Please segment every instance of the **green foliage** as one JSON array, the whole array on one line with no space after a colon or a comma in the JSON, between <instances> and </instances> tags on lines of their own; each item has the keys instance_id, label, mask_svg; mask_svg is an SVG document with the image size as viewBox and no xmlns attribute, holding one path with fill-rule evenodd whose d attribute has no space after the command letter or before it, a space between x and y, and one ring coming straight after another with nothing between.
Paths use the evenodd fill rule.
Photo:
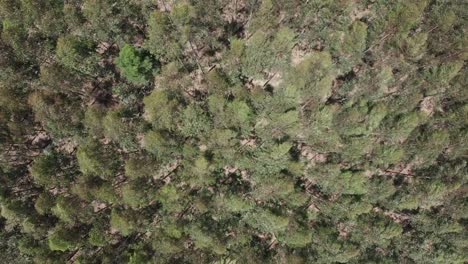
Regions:
<instances>
[{"instance_id":1,"label":"green foliage","mask_svg":"<svg viewBox=\"0 0 468 264\"><path fill-rule=\"evenodd\" d=\"M145 56L142 51L138 50L133 46L126 43L121 49L118 56L116 63L120 70L123 76L127 78L128 80L137 84L144 84L148 82L148 77L153 65L149 57Z\"/></svg>"},{"instance_id":2,"label":"green foliage","mask_svg":"<svg viewBox=\"0 0 468 264\"><path fill-rule=\"evenodd\" d=\"M361 172L344 171L339 173L336 175L330 175L330 177L326 178L317 179L319 184L326 192L330 193L334 193L351 194L358 195L367 193L368 178Z\"/></svg>"},{"instance_id":3,"label":"green foliage","mask_svg":"<svg viewBox=\"0 0 468 264\"><path fill-rule=\"evenodd\" d=\"M61 37L57 40L56 55L58 59L64 66L77 71L83 74L91 75L95 74L96 66L96 57L94 57L92 53L93 43L88 40L77 37L70 35Z\"/></svg>"},{"instance_id":4,"label":"green foliage","mask_svg":"<svg viewBox=\"0 0 468 264\"><path fill-rule=\"evenodd\" d=\"M29 208L23 204L17 201L13 202L5 203L2 203L0 209L1 214L0 215L7 220L6 222L8 226L10 224L10 228L20 224L22 222L30 215L31 209L32 208Z\"/></svg>"},{"instance_id":5,"label":"green foliage","mask_svg":"<svg viewBox=\"0 0 468 264\"><path fill-rule=\"evenodd\" d=\"M310 98L317 101L325 101L331 94L332 85L335 73L334 72L331 55L327 52L316 52L306 56L303 61L292 70L288 78L288 83L292 85L304 94L308 94L304 101Z\"/></svg>"},{"instance_id":6,"label":"green foliage","mask_svg":"<svg viewBox=\"0 0 468 264\"><path fill-rule=\"evenodd\" d=\"M374 105L369 105L368 101L361 101L350 107L344 109L336 115L334 120L335 124L341 135L345 137L356 136L360 136L369 134L379 127L379 126L382 121L386 116L388 114L388 110L385 104L382 103Z\"/></svg>"},{"instance_id":7,"label":"green foliage","mask_svg":"<svg viewBox=\"0 0 468 264\"><path fill-rule=\"evenodd\" d=\"M351 195L343 195L338 199L332 202L323 203L321 207L321 212L329 216L338 220L347 219L355 219L359 216L363 214L369 213L372 209L372 204L367 202L364 198L359 198L355 196Z\"/></svg>"},{"instance_id":8,"label":"green foliage","mask_svg":"<svg viewBox=\"0 0 468 264\"><path fill-rule=\"evenodd\" d=\"M145 263L146 262L149 260L149 257L141 251L142 252L135 252L130 256L129 261L128 263L131 264Z\"/></svg>"},{"instance_id":9,"label":"green foliage","mask_svg":"<svg viewBox=\"0 0 468 264\"><path fill-rule=\"evenodd\" d=\"M287 217L280 215L275 214L267 209L258 209L260 210L248 212L243 218L246 223L262 232L268 232L275 233L283 231L287 228L289 221Z\"/></svg>"},{"instance_id":10,"label":"green foliage","mask_svg":"<svg viewBox=\"0 0 468 264\"><path fill-rule=\"evenodd\" d=\"M59 196L56 200L55 206L51 208L52 213L57 216L61 220L69 224L72 224L78 221L85 222L89 220L90 213L90 209L85 206L81 205L79 200L73 197L69 197Z\"/></svg>"},{"instance_id":11,"label":"green foliage","mask_svg":"<svg viewBox=\"0 0 468 264\"><path fill-rule=\"evenodd\" d=\"M89 139L80 145L78 149L76 154L78 162L81 172L85 174L98 176L104 179L112 178L114 176L119 165L119 160L116 160L116 154L105 150L108 147L103 145L97 141L92 139Z\"/></svg>"},{"instance_id":12,"label":"green foliage","mask_svg":"<svg viewBox=\"0 0 468 264\"><path fill-rule=\"evenodd\" d=\"M197 226L192 226L188 229L188 234L189 232L190 236L194 241L196 247L198 248L205 249L209 249L209 250L221 255L226 253L226 249L221 242L211 235L206 231Z\"/></svg>"},{"instance_id":13,"label":"green foliage","mask_svg":"<svg viewBox=\"0 0 468 264\"><path fill-rule=\"evenodd\" d=\"M355 21L350 27L350 29L348 33L345 37L343 45L343 50L348 53L353 54L353 55L364 51L366 46L367 26L367 24L360 21Z\"/></svg>"},{"instance_id":14,"label":"green foliage","mask_svg":"<svg viewBox=\"0 0 468 264\"><path fill-rule=\"evenodd\" d=\"M390 24L397 27L397 29L400 34L407 33L411 29L418 23L421 18L428 1L424 0L420 0L409 3L405 2L399 2L388 15Z\"/></svg>"},{"instance_id":15,"label":"green foliage","mask_svg":"<svg viewBox=\"0 0 468 264\"><path fill-rule=\"evenodd\" d=\"M122 188L122 199L123 203L129 206L134 209L148 205L152 192L147 183L144 179L139 179L124 185Z\"/></svg>"},{"instance_id":16,"label":"green foliage","mask_svg":"<svg viewBox=\"0 0 468 264\"><path fill-rule=\"evenodd\" d=\"M326 263L467 263L466 152L468 145L468 79L466 73L466 9L460 1L429 0L365 1L322 0L292 1L264 0L260 1L198 0L159 1L145 0L93 0L71 1L47 0L0 0L0 259L6 263Z\"/></svg>"},{"instance_id":17,"label":"green foliage","mask_svg":"<svg viewBox=\"0 0 468 264\"><path fill-rule=\"evenodd\" d=\"M181 202L182 198L180 194L175 186L171 184L167 184L160 189L157 195L158 202L159 201L162 205L164 210L171 212L177 211L182 209Z\"/></svg>"},{"instance_id":18,"label":"green foliage","mask_svg":"<svg viewBox=\"0 0 468 264\"><path fill-rule=\"evenodd\" d=\"M198 106L194 105L190 105L186 108L185 108L181 114L181 121L182 125L181 130L182 135L190 137L195 137L203 135L203 133L210 129L210 120L204 111Z\"/></svg>"},{"instance_id":19,"label":"green foliage","mask_svg":"<svg viewBox=\"0 0 468 264\"><path fill-rule=\"evenodd\" d=\"M143 142L143 147L149 152L156 156L157 158L162 159L167 158L173 154L176 149L175 148L176 145L174 141L166 136L168 135L151 130L144 134Z\"/></svg>"},{"instance_id":20,"label":"green foliage","mask_svg":"<svg viewBox=\"0 0 468 264\"><path fill-rule=\"evenodd\" d=\"M242 48L241 69L247 76L258 77L263 77L268 72L274 72L285 68L289 61L289 55L291 50L294 45L294 41L295 35L293 31L285 27L281 27L272 38L267 33L260 31L255 32L247 42L243 44L246 48ZM233 54L240 54L238 45L241 43L237 42L234 47Z\"/></svg>"},{"instance_id":21,"label":"green foliage","mask_svg":"<svg viewBox=\"0 0 468 264\"><path fill-rule=\"evenodd\" d=\"M123 109L117 109L108 111L106 115L102 120L103 131L106 138L113 140L114 142L118 142L121 147L129 150L133 150L137 148L136 140L133 135L135 135L136 125L127 121L125 117L122 116Z\"/></svg>"},{"instance_id":22,"label":"green foliage","mask_svg":"<svg viewBox=\"0 0 468 264\"><path fill-rule=\"evenodd\" d=\"M104 223L101 221L96 221L91 229L88 234L88 240L91 245L96 246L102 247L109 243L110 237L107 233L108 231L108 226Z\"/></svg>"},{"instance_id":23,"label":"green foliage","mask_svg":"<svg viewBox=\"0 0 468 264\"><path fill-rule=\"evenodd\" d=\"M325 106L316 112L313 120L310 125L309 136L308 141L320 151L331 152L336 151L342 146L341 139L338 133L338 131L329 129L334 126L333 125L334 116L337 114L338 108L336 105L332 105L328 106Z\"/></svg>"},{"instance_id":24,"label":"green foliage","mask_svg":"<svg viewBox=\"0 0 468 264\"><path fill-rule=\"evenodd\" d=\"M441 130L436 131L426 131L421 135L418 136L415 140L410 143L408 147L414 156L415 161L420 163L424 163L428 165L432 163L442 152L448 146L449 142L449 135L447 131ZM420 150L424 150L424 152L420 152Z\"/></svg>"},{"instance_id":25,"label":"green foliage","mask_svg":"<svg viewBox=\"0 0 468 264\"><path fill-rule=\"evenodd\" d=\"M276 15L275 11L277 11L274 5L274 1L268 0L264 0L266 1L261 1L261 3L257 11L256 11L254 20L252 22L252 26L250 27L254 30L265 29L267 29L273 26L278 18Z\"/></svg>"},{"instance_id":26,"label":"green foliage","mask_svg":"<svg viewBox=\"0 0 468 264\"><path fill-rule=\"evenodd\" d=\"M431 67L429 67L425 72L425 76L427 80L428 81L435 84L442 85L447 85L459 72L462 68L463 66L463 62L461 61L455 61Z\"/></svg>"},{"instance_id":27,"label":"green foliage","mask_svg":"<svg viewBox=\"0 0 468 264\"><path fill-rule=\"evenodd\" d=\"M62 186L66 186L70 179L70 175L67 175L67 172L62 170L62 166L66 164L65 163L59 153L44 153L36 158L33 163L31 167L31 174L37 184L47 187Z\"/></svg>"},{"instance_id":28,"label":"green foliage","mask_svg":"<svg viewBox=\"0 0 468 264\"><path fill-rule=\"evenodd\" d=\"M58 94L47 91L42 92L38 91L30 94L28 98L28 102L35 114L36 121L43 123L45 129L54 136L58 138L68 137L80 134L82 127L81 121L83 117L83 109L81 109L80 101L73 100L64 94Z\"/></svg>"},{"instance_id":29,"label":"green foliage","mask_svg":"<svg viewBox=\"0 0 468 264\"><path fill-rule=\"evenodd\" d=\"M165 233L169 236L176 239L180 239L181 238L183 234L183 230L178 226L174 224L170 223L164 223L162 226L163 230L164 228L164 233Z\"/></svg>"},{"instance_id":30,"label":"green foliage","mask_svg":"<svg viewBox=\"0 0 468 264\"><path fill-rule=\"evenodd\" d=\"M92 193L93 196L97 199L105 202L114 204L118 202L118 197L116 193L115 194L114 186L107 182L102 183L102 184L91 189Z\"/></svg>"},{"instance_id":31,"label":"green foliage","mask_svg":"<svg viewBox=\"0 0 468 264\"><path fill-rule=\"evenodd\" d=\"M353 239L360 239L359 236L362 236L370 238L365 242L368 244L372 244L387 245L394 238L399 236L403 231L402 227L398 224L386 218L380 216L372 217L372 213L368 215L363 215L358 221L355 232L357 237ZM370 226L369 223L373 223Z\"/></svg>"},{"instance_id":32,"label":"green foliage","mask_svg":"<svg viewBox=\"0 0 468 264\"><path fill-rule=\"evenodd\" d=\"M215 182L215 178L213 174L212 173L212 167L213 167L207 159L203 156L198 156L190 165L189 164L191 173L187 178L188 183L192 186L196 187L207 186L212 184Z\"/></svg>"},{"instance_id":33,"label":"green foliage","mask_svg":"<svg viewBox=\"0 0 468 264\"><path fill-rule=\"evenodd\" d=\"M98 106L91 106L86 109L86 111L84 115L83 124L88 131L90 135L99 136L103 135L103 127L102 122L105 115L105 109L102 108L104 107Z\"/></svg>"},{"instance_id":34,"label":"green foliage","mask_svg":"<svg viewBox=\"0 0 468 264\"><path fill-rule=\"evenodd\" d=\"M50 249L54 251L67 251L72 249L78 246L79 241L79 237L77 232L75 231L77 230L68 229L63 226L56 226L48 235L48 244Z\"/></svg>"},{"instance_id":35,"label":"green foliage","mask_svg":"<svg viewBox=\"0 0 468 264\"><path fill-rule=\"evenodd\" d=\"M283 235L278 238L280 242L281 242L293 248L297 248L304 247L312 241L312 234L311 230L303 229L298 229L296 230L289 230Z\"/></svg>"},{"instance_id":36,"label":"green foliage","mask_svg":"<svg viewBox=\"0 0 468 264\"><path fill-rule=\"evenodd\" d=\"M228 212L232 212L236 213L239 212L244 212L249 210L252 208L252 204L248 201L242 198L235 195L230 195L228 196L221 196L216 198L216 204L220 209L225 210Z\"/></svg>"},{"instance_id":37,"label":"green foliage","mask_svg":"<svg viewBox=\"0 0 468 264\"><path fill-rule=\"evenodd\" d=\"M136 157L131 157L127 160L125 162L125 175L133 179L139 178L143 178L153 176L159 165L157 161L147 156L134 156Z\"/></svg>"},{"instance_id":38,"label":"green foliage","mask_svg":"<svg viewBox=\"0 0 468 264\"><path fill-rule=\"evenodd\" d=\"M404 142L409 136L414 129L421 123L422 119L420 114L416 112L412 112L404 115L399 116L396 118L394 126L390 130L387 135L387 136L391 142Z\"/></svg>"},{"instance_id":39,"label":"green foliage","mask_svg":"<svg viewBox=\"0 0 468 264\"><path fill-rule=\"evenodd\" d=\"M145 97L143 101L145 105L145 119L151 123L154 127L160 129L173 130L176 124L175 121L179 112L179 103L176 98L173 98L173 96L169 91L163 90L154 90L151 94Z\"/></svg>"},{"instance_id":40,"label":"green foliage","mask_svg":"<svg viewBox=\"0 0 468 264\"><path fill-rule=\"evenodd\" d=\"M417 60L423 57L426 50L428 34L423 32L416 34L403 40L403 44L401 44L401 48L408 56L409 57L415 60Z\"/></svg>"},{"instance_id":41,"label":"green foliage","mask_svg":"<svg viewBox=\"0 0 468 264\"><path fill-rule=\"evenodd\" d=\"M159 59L162 59L170 61L181 56L182 49L177 42L177 40L173 37L172 32L174 26L171 23L171 18L167 13L156 10L150 16L148 20L148 39L145 44L149 51Z\"/></svg>"},{"instance_id":42,"label":"green foliage","mask_svg":"<svg viewBox=\"0 0 468 264\"><path fill-rule=\"evenodd\" d=\"M379 165L386 165L395 164L403 158L405 154L404 149L400 147L393 146L379 145L380 146L376 147L373 153L376 157L374 162Z\"/></svg>"},{"instance_id":43,"label":"green foliage","mask_svg":"<svg viewBox=\"0 0 468 264\"><path fill-rule=\"evenodd\" d=\"M117 10L116 4L111 1L105 0L84 0L82 6L82 14L86 19L89 23L93 37L106 40L113 37L119 37L121 32L119 27L120 14L116 14L116 8Z\"/></svg>"},{"instance_id":44,"label":"green foliage","mask_svg":"<svg viewBox=\"0 0 468 264\"><path fill-rule=\"evenodd\" d=\"M258 185L255 191L252 195L254 198L260 200L279 199L287 197L293 193L294 189L294 182L286 178L282 177L273 177L265 179L263 177L258 180Z\"/></svg>"},{"instance_id":45,"label":"green foliage","mask_svg":"<svg viewBox=\"0 0 468 264\"><path fill-rule=\"evenodd\" d=\"M275 139L279 139L287 137L294 137L300 133L301 126L299 120L300 115L298 111L292 110L285 112L273 110L268 109L264 115L259 115L256 121L255 128L256 132L264 138L267 139L271 137Z\"/></svg>"},{"instance_id":46,"label":"green foliage","mask_svg":"<svg viewBox=\"0 0 468 264\"><path fill-rule=\"evenodd\" d=\"M18 263L27 263L26 259L28 259L27 255L30 255L47 256L50 251L48 246L47 243L42 242L39 242L30 237L24 237L18 241L17 242L17 246L18 250L22 253L23 257L19 259ZM16 262L11 262L14 263Z\"/></svg>"},{"instance_id":47,"label":"green foliage","mask_svg":"<svg viewBox=\"0 0 468 264\"><path fill-rule=\"evenodd\" d=\"M23 26L15 21L8 20L10 19L6 19L2 21L2 39L12 47L16 54L22 57L26 58L30 56L24 46L25 41L27 38L27 34Z\"/></svg>"},{"instance_id":48,"label":"green foliage","mask_svg":"<svg viewBox=\"0 0 468 264\"><path fill-rule=\"evenodd\" d=\"M255 152L255 156L251 158L243 158L238 161L238 165L252 172L254 177L255 181L261 182L265 176L279 174L288 167L290 160L289 149L290 151L291 146L288 142L281 144L277 144L271 145L265 148L261 151ZM267 153L274 152L274 157L270 157ZM280 178L279 175L275 177L276 179Z\"/></svg>"},{"instance_id":49,"label":"green foliage","mask_svg":"<svg viewBox=\"0 0 468 264\"><path fill-rule=\"evenodd\" d=\"M133 211L129 210L121 210L113 209L110 216L110 226L120 232L123 236L127 236L134 232L137 227L136 218L136 216Z\"/></svg>"},{"instance_id":50,"label":"green foliage","mask_svg":"<svg viewBox=\"0 0 468 264\"><path fill-rule=\"evenodd\" d=\"M227 104L226 109L226 117L229 118L225 121L230 127L237 128L248 131L250 129L252 120L253 118L253 114L251 109L244 101L236 100Z\"/></svg>"},{"instance_id":51,"label":"green foliage","mask_svg":"<svg viewBox=\"0 0 468 264\"><path fill-rule=\"evenodd\" d=\"M54 205L55 204L54 197L47 193L41 193L36 200L34 206L37 212L42 215L50 213L52 208Z\"/></svg>"}]
</instances>

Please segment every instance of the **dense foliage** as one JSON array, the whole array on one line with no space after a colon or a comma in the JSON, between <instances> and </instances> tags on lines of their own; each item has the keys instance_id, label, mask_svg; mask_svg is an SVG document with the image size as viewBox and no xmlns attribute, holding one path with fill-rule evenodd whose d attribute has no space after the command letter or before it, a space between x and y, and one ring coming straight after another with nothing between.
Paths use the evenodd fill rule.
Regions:
<instances>
[{"instance_id":1,"label":"dense foliage","mask_svg":"<svg viewBox=\"0 0 468 264\"><path fill-rule=\"evenodd\" d=\"M286 0L40 0L0 0L0 255L2 263L414 263L468 263L467 152L468 148L467 1L458 0Z\"/></svg>"}]
</instances>

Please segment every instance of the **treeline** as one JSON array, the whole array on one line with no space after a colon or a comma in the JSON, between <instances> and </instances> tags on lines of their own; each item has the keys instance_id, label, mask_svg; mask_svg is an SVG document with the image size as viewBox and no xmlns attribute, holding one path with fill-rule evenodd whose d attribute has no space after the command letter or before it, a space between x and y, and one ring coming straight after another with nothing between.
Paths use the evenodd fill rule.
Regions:
<instances>
[{"instance_id":1,"label":"treeline","mask_svg":"<svg viewBox=\"0 0 468 264\"><path fill-rule=\"evenodd\" d=\"M353 1L335 0L112 0L0 0L0 258L6 263L402 263L467 263L467 159L468 139L467 18L465 1L421 0L404 1L372 0Z\"/></svg>"}]
</instances>

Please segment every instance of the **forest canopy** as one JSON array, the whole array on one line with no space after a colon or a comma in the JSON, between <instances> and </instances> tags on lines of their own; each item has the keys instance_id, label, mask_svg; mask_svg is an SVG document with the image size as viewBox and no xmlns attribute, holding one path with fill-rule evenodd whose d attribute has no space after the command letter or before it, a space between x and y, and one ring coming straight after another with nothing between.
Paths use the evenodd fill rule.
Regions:
<instances>
[{"instance_id":1,"label":"forest canopy","mask_svg":"<svg viewBox=\"0 0 468 264\"><path fill-rule=\"evenodd\" d=\"M0 258L2 263L75 263L80 264L123 263L141 264L148 263L324 263L468 263L468 195L468 148L467 1L458 0L306 0L40 0L0 0Z\"/></svg>"}]
</instances>

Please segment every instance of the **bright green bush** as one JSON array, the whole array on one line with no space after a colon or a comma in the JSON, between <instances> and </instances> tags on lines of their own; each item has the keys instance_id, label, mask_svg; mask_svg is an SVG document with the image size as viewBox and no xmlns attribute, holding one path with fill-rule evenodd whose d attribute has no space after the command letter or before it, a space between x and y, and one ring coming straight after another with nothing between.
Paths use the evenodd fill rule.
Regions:
<instances>
[{"instance_id":1,"label":"bright green bush","mask_svg":"<svg viewBox=\"0 0 468 264\"><path fill-rule=\"evenodd\" d=\"M120 70L123 76L131 82L138 84L146 84L149 80L149 76L151 72L153 65L152 61L149 57L144 55L142 51L138 50L133 46L128 44L125 44L120 51L116 63Z\"/></svg>"}]
</instances>

